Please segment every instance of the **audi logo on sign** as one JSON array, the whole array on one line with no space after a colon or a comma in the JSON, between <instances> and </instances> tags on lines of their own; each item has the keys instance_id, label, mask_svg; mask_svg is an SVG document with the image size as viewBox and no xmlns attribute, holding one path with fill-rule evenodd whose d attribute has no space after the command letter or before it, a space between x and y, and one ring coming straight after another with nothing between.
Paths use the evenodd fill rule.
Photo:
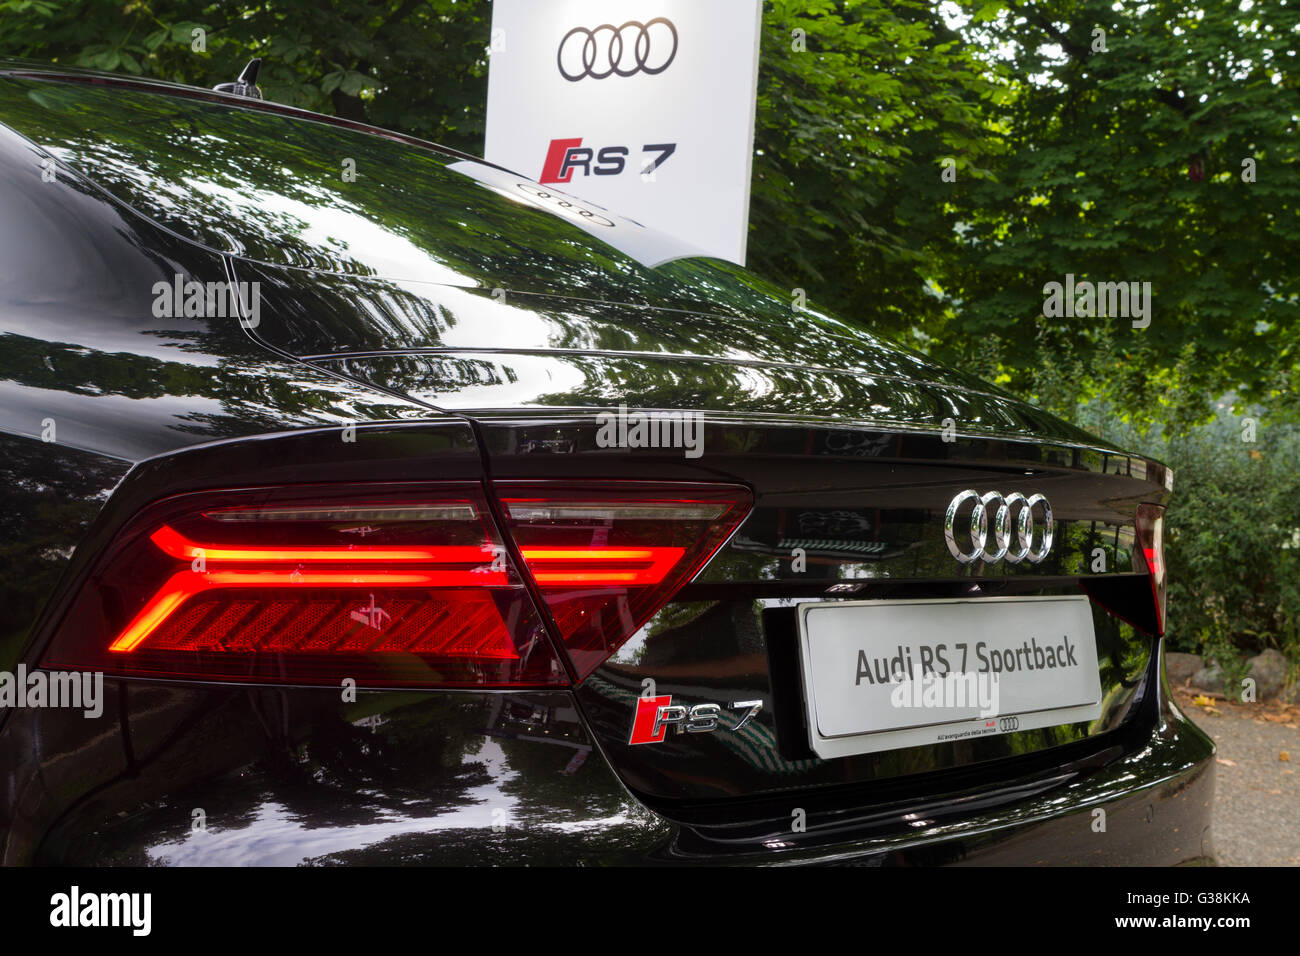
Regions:
<instances>
[{"instance_id":1,"label":"audi logo on sign","mask_svg":"<svg viewBox=\"0 0 1300 956\"><path fill-rule=\"evenodd\" d=\"M1018 730L1019 724L1018 717L1012 716L1010 717L1000 717L998 721L999 730L1003 732L1008 732Z\"/></svg>"},{"instance_id":2,"label":"audi logo on sign","mask_svg":"<svg viewBox=\"0 0 1300 956\"><path fill-rule=\"evenodd\" d=\"M673 61L678 50L678 35L675 25L665 17L657 17L646 23L628 21L617 27L612 24L602 24L592 29L576 27L565 34L559 45L557 63L561 74L566 80L577 82L585 78L604 79L614 75L629 77L639 73L654 75L662 73Z\"/></svg>"},{"instance_id":3,"label":"audi logo on sign","mask_svg":"<svg viewBox=\"0 0 1300 956\"><path fill-rule=\"evenodd\" d=\"M1034 564L1042 562L1051 551L1054 533L1054 524L1050 505L1043 495L1035 494L1027 498L1018 492L1004 497L997 492L980 493L973 490L964 490L953 498L945 515L944 527L946 542L951 553L963 565L981 559L988 564L1004 560L1014 564L1026 560ZM1041 538L1036 550L1034 544L1036 525L1034 516L1036 508L1041 510ZM968 502L972 508L968 515L961 515ZM967 532L959 532L959 522Z\"/></svg>"}]
</instances>

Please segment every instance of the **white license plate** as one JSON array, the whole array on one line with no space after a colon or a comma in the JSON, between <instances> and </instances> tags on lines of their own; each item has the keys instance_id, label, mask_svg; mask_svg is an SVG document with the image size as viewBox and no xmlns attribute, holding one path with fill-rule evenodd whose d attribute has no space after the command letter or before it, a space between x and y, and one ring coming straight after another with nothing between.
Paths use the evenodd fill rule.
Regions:
<instances>
[{"instance_id":1,"label":"white license plate","mask_svg":"<svg viewBox=\"0 0 1300 956\"><path fill-rule=\"evenodd\" d=\"M825 759L944 742L1098 719L1101 711L1101 692L1092 612L1087 596L805 603L799 606L800 653L812 751Z\"/></svg>"}]
</instances>

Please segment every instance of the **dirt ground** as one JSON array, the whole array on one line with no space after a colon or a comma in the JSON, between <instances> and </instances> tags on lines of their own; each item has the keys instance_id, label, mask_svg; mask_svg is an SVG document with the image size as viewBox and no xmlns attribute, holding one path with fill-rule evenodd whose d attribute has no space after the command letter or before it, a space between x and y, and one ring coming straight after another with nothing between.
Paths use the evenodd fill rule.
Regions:
<instances>
[{"instance_id":1,"label":"dirt ground","mask_svg":"<svg viewBox=\"0 0 1300 956\"><path fill-rule=\"evenodd\" d=\"M1179 687L1174 694L1181 709L1215 740L1218 747L1213 836L1218 864L1226 866L1300 866L1300 705L1285 706L1274 702L1242 704Z\"/></svg>"}]
</instances>

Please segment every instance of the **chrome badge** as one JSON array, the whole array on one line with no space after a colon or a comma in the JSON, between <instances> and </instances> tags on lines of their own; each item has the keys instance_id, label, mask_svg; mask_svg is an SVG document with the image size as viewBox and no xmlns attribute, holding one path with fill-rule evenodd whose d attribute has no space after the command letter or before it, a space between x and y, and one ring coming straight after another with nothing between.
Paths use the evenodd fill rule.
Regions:
<instances>
[{"instance_id":1,"label":"chrome badge","mask_svg":"<svg viewBox=\"0 0 1300 956\"><path fill-rule=\"evenodd\" d=\"M997 492L988 492L982 495L974 490L964 490L953 498L945 514L944 527L945 538L950 552L963 565L981 559L988 564L1004 560L1014 564L1027 560L1034 564L1042 562L1051 551L1054 533L1054 525L1051 507L1044 495L1035 494L1027 498L1018 492L1005 497ZM968 548L963 546L966 536L957 533L958 515L967 501L974 502L969 515ZM1034 548L1035 519L1034 510L1042 506L1042 533L1038 548ZM995 550L989 551L991 530ZM993 515L990 527L989 513Z\"/></svg>"}]
</instances>

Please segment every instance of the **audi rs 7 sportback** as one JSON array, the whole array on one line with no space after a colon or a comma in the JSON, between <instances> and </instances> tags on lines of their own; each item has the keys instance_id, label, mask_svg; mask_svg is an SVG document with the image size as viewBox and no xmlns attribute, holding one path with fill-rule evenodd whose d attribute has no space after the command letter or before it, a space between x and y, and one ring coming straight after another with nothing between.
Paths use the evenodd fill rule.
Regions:
<instances>
[{"instance_id":1,"label":"audi rs 7 sportback","mask_svg":"<svg viewBox=\"0 0 1300 956\"><path fill-rule=\"evenodd\" d=\"M399 135L233 93L11 63L0 67L0 455L3 535L0 539L0 847L6 864L1204 863L1207 859L1214 745L1178 712L1163 676L1163 514L1174 484L1166 467L1111 446L995 389L809 308L736 266L688 254L673 238L494 165Z\"/></svg>"}]
</instances>

